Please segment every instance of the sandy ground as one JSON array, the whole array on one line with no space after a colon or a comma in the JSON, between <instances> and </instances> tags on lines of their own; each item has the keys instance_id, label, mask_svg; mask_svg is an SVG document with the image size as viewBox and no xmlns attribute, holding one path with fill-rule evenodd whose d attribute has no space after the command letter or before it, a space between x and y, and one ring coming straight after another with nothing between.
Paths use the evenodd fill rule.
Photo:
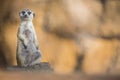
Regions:
<instances>
[{"instance_id":1,"label":"sandy ground","mask_svg":"<svg viewBox=\"0 0 120 80\"><path fill-rule=\"evenodd\" d=\"M111 75L113 76L108 75L104 76L106 75L84 75L79 73L69 74L61 74L51 73L47 73L33 72L0 72L0 80L120 80L120 76Z\"/></svg>"}]
</instances>

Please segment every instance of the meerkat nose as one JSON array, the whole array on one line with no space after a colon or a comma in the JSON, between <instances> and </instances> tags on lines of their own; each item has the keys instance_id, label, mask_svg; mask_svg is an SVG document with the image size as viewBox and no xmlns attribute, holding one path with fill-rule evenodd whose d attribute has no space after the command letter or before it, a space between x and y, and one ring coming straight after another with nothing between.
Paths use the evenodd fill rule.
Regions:
<instances>
[{"instance_id":1,"label":"meerkat nose","mask_svg":"<svg viewBox=\"0 0 120 80\"><path fill-rule=\"evenodd\" d=\"M25 13L24 17L28 17L27 13L26 15Z\"/></svg>"}]
</instances>

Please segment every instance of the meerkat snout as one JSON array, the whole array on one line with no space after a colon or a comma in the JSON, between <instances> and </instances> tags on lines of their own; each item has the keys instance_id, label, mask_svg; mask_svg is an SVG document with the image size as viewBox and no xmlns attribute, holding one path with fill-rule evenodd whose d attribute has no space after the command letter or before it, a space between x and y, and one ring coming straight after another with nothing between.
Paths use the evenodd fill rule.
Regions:
<instances>
[{"instance_id":1,"label":"meerkat snout","mask_svg":"<svg viewBox=\"0 0 120 80\"><path fill-rule=\"evenodd\" d=\"M33 20L34 16L35 18L35 13L32 11L28 9L26 9L21 11L20 10L19 15L22 21L29 21Z\"/></svg>"}]
</instances>

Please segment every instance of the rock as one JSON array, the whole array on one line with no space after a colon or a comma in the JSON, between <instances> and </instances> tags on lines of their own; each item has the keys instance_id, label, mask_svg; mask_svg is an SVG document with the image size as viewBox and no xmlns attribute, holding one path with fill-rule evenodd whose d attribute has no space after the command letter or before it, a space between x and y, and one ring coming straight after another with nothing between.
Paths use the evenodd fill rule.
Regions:
<instances>
[{"instance_id":1,"label":"rock","mask_svg":"<svg viewBox=\"0 0 120 80\"><path fill-rule=\"evenodd\" d=\"M41 63L31 66L24 67L18 66L9 66L6 68L8 72L9 71L27 71L34 72L32 71L45 72L52 72L53 70L51 66L48 62L41 62Z\"/></svg>"}]
</instances>

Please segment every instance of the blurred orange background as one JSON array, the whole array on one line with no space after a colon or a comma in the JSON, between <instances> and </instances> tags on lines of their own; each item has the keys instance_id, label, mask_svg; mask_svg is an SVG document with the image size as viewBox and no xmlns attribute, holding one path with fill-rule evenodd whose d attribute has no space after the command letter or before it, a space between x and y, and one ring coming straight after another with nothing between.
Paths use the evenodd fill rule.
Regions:
<instances>
[{"instance_id":1,"label":"blurred orange background","mask_svg":"<svg viewBox=\"0 0 120 80\"><path fill-rule=\"evenodd\" d=\"M0 7L0 46L1 44L0 53L0 65L1 69L5 68L6 66L13 65L17 65L16 60L17 35L18 28L20 24L19 13L22 9L26 9L26 8L30 9L34 11L36 15L33 21L39 43L39 49L41 50L42 54L42 62L49 62L54 69L56 73L62 73L83 72L92 74L103 73L119 73L120 71L120 1L118 0L1 0Z\"/></svg>"}]
</instances>

